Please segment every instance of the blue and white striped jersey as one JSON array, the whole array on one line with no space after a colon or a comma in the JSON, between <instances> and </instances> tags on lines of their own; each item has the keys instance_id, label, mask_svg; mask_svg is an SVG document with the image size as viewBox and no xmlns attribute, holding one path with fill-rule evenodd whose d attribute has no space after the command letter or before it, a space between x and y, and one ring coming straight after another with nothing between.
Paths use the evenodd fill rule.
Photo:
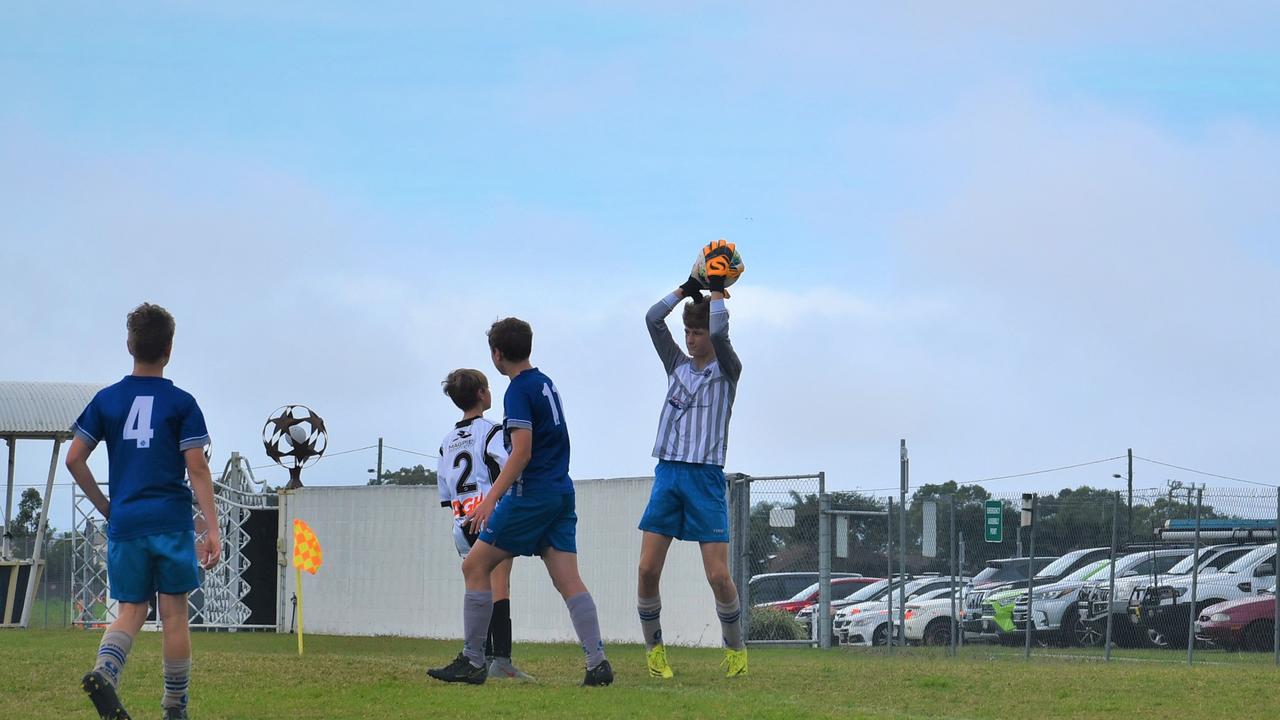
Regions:
<instances>
[{"instance_id":1,"label":"blue and white striped jersey","mask_svg":"<svg viewBox=\"0 0 1280 720\"><path fill-rule=\"evenodd\" d=\"M711 300L709 335L717 358L702 369L695 369L692 361L675 342L666 324L666 318L681 300L673 292L651 307L646 316L651 339L668 375L668 389L660 417L653 456L663 460L724 466L727 450L728 430L742 365L729 340L728 327L728 312L722 300Z\"/></svg>"}]
</instances>

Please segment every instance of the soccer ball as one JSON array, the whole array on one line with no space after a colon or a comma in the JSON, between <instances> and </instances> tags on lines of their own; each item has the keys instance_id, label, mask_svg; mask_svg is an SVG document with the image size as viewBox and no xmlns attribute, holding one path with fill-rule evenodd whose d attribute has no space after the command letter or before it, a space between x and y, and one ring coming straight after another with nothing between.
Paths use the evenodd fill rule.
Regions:
<instances>
[{"instance_id":1,"label":"soccer ball","mask_svg":"<svg viewBox=\"0 0 1280 720\"><path fill-rule=\"evenodd\" d=\"M746 269L741 256L735 247L730 265L730 270L725 283L726 288L732 286ZM700 249L690 274L701 283L703 287L709 289L709 285L706 274L705 261L701 248Z\"/></svg>"},{"instance_id":2,"label":"soccer ball","mask_svg":"<svg viewBox=\"0 0 1280 720\"><path fill-rule=\"evenodd\" d=\"M308 426L303 424L297 424L289 427L287 435L285 439L291 447L296 447L300 445L306 445L310 436L311 432Z\"/></svg>"},{"instance_id":3,"label":"soccer ball","mask_svg":"<svg viewBox=\"0 0 1280 720\"><path fill-rule=\"evenodd\" d=\"M327 447L327 433L323 420L305 405L289 405L277 409L266 422L263 429L263 444L269 458L287 468L307 466L320 457Z\"/></svg>"}]
</instances>

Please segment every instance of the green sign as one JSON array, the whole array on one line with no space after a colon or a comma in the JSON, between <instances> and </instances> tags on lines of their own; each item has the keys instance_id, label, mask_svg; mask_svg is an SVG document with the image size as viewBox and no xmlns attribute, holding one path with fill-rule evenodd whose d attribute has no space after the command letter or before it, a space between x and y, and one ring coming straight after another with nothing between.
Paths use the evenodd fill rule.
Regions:
<instances>
[{"instance_id":1,"label":"green sign","mask_svg":"<svg viewBox=\"0 0 1280 720\"><path fill-rule=\"evenodd\" d=\"M987 500L984 505L984 540L989 543L1000 543L1003 539L1003 502L998 500Z\"/></svg>"}]
</instances>

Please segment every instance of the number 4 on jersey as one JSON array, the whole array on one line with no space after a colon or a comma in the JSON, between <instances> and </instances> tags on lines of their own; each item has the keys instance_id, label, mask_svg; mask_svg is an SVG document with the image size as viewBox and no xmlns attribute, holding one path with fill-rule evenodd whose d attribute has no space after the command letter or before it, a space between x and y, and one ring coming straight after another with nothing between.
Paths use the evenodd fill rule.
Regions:
<instances>
[{"instance_id":1,"label":"number 4 on jersey","mask_svg":"<svg viewBox=\"0 0 1280 720\"><path fill-rule=\"evenodd\" d=\"M154 396L136 396L132 405L123 429L123 440L136 440L138 449L149 449L149 442L154 433L151 425Z\"/></svg>"}]
</instances>

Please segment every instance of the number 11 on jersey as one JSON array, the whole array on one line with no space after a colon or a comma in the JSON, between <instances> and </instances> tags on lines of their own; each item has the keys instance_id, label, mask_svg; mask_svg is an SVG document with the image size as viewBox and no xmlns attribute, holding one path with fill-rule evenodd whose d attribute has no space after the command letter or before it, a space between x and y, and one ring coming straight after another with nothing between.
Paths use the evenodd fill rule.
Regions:
<instances>
[{"instance_id":1,"label":"number 11 on jersey","mask_svg":"<svg viewBox=\"0 0 1280 720\"><path fill-rule=\"evenodd\" d=\"M543 383L542 393L548 400L552 413L554 425L559 427L561 420L558 397L558 391L547 383Z\"/></svg>"}]
</instances>

